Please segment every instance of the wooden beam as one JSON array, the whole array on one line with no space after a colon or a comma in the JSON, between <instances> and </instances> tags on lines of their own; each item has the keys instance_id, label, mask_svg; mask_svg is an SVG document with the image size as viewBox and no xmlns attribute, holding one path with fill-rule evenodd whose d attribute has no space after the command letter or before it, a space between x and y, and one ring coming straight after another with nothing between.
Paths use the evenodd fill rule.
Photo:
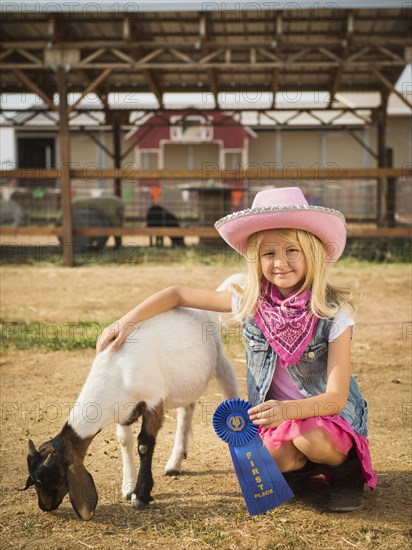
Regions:
<instances>
[{"instance_id":1,"label":"wooden beam","mask_svg":"<svg viewBox=\"0 0 412 550\"><path fill-rule=\"evenodd\" d=\"M191 57L182 51L175 48L167 48L168 51L174 56L178 59L182 60L185 63L192 65L194 62Z\"/></svg>"},{"instance_id":2,"label":"wooden beam","mask_svg":"<svg viewBox=\"0 0 412 550\"><path fill-rule=\"evenodd\" d=\"M385 86L390 92L395 94L398 98L410 108L412 109L412 103L411 103L397 90L396 89L388 79L378 71L375 67L371 66L371 70L375 75Z\"/></svg>"},{"instance_id":3,"label":"wooden beam","mask_svg":"<svg viewBox=\"0 0 412 550\"><path fill-rule=\"evenodd\" d=\"M0 60L2 60L9 56L15 50L11 49L8 49L0 53Z\"/></svg>"},{"instance_id":4,"label":"wooden beam","mask_svg":"<svg viewBox=\"0 0 412 550\"><path fill-rule=\"evenodd\" d=\"M338 61L326 61L306 60L302 59L291 61L287 59L278 61L260 60L254 64L247 61L240 61L232 62L232 49L226 48L224 61L215 59L214 61L202 64L202 68L207 69L230 69L243 72L258 69L264 71L277 68L293 71L317 72L324 69L332 69L338 66ZM147 59L138 61L133 65L110 60L91 63L78 62L74 62L72 66L73 71L79 68L98 70L112 69L129 73L137 70L135 68L154 70L185 71L198 70L199 66L197 60L181 60L180 62L172 61L148 61ZM6 63L0 62L0 70L27 69L33 70L35 67L31 64L22 62L20 63ZM364 61L349 63L349 61L344 61L345 65L353 71L357 70L370 71L370 61ZM396 67L402 68L404 63L389 60L385 60L375 64L381 68L387 67L392 68ZM295 54L301 58L315 48L312 48Z\"/></svg>"},{"instance_id":5,"label":"wooden beam","mask_svg":"<svg viewBox=\"0 0 412 550\"><path fill-rule=\"evenodd\" d=\"M387 178L387 208L386 227L395 227L396 225L395 215L396 205L396 178ZM389 167L393 166L393 149L388 147L387 147L385 152L386 154L386 166Z\"/></svg>"},{"instance_id":6,"label":"wooden beam","mask_svg":"<svg viewBox=\"0 0 412 550\"><path fill-rule=\"evenodd\" d=\"M59 139L61 196L63 235L63 246L64 264L67 266L73 266L73 227L71 201L70 160L70 139L68 121L67 86L65 69L61 67L57 71L57 78L59 97Z\"/></svg>"},{"instance_id":7,"label":"wooden beam","mask_svg":"<svg viewBox=\"0 0 412 550\"><path fill-rule=\"evenodd\" d=\"M346 26L343 39L342 40L342 46L341 57L342 61L346 61L350 56L350 48L351 40L353 36L355 27L354 14L353 10L348 10L346 16ZM332 83L330 88L330 92L329 107L331 107L335 99L335 96L339 89L341 83L344 67L344 63L340 63L337 69Z\"/></svg>"},{"instance_id":8,"label":"wooden beam","mask_svg":"<svg viewBox=\"0 0 412 550\"><path fill-rule=\"evenodd\" d=\"M98 138L94 135L93 131L85 130L83 127L82 132L85 136L86 135L100 148L111 158L113 159L114 157L114 153L108 149L105 145L102 144Z\"/></svg>"},{"instance_id":9,"label":"wooden beam","mask_svg":"<svg viewBox=\"0 0 412 550\"><path fill-rule=\"evenodd\" d=\"M318 33L284 33L284 44L296 47L304 47L309 45L314 48L326 46L340 46L342 38L339 34L329 35L324 32ZM382 35L369 33L364 35L354 35L353 42L357 47L374 47L385 46L389 44L404 47L412 45L412 38L406 34L388 34ZM144 40L136 39L126 41L122 38L100 38L87 40L87 48L107 49L113 48L132 49L138 46L145 48L152 48L159 45L151 40ZM36 50L43 50L47 48L48 38L41 38L30 40L2 40L3 47L14 50L18 48ZM188 48L187 36L195 41L198 35L196 31L182 38L182 33L171 34L172 41L163 40L164 47L172 46L176 48ZM269 48L273 37L269 34L258 38L254 37L249 39L247 45L258 48ZM78 40L59 40L59 45L66 49L81 49L85 47L85 38L80 36ZM231 47L245 49L245 38L244 33L230 33ZM225 48L227 44L227 37L223 33L209 41L209 48ZM336 19L332 22L336 24Z\"/></svg>"},{"instance_id":10,"label":"wooden beam","mask_svg":"<svg viewBox=\"0 0 412 550\"><path fill-rule=\"evenodd\" d=\"M98 57L99 57L104 53L106 52L107 48L101 48L93 52L85 58L80 60L79 66L86 65Z\"/></svg>"},{"instance_id":11,"label":"wooden beam","mask_svg":"<svg viewBox=\"0 0 412 550\"><path fill-rule=\"evenodd\" d=\"M357 238L397 238L401 237L410 238L412 237L412 227L407 227L385 228L374 227L368 228L352 226L348 228L348 237Z\"/></svg>"},{"instance_id":12,"label":"wooden beam","mask_svg":"<svg viewBox=\"0 0 412 550\"><path fill-rule=\"evenodd\" d=\"M198 63L199 65L200 66L217 57L223 53L225 51L222 49L218 49L208 53L203 57L199 59ZM204 46L204 51L209 51L209 49L205 47Z\"/></svg>"},{"instance_id":13,"label":"wooden beam","mask_svg":"<svg viewBox=\"0 0 412 550\"><path fill-rule=\"evenodd\" d=\"M282 52L283 32L283 19L282 12L276 12L276 21L275 34L273 42L275 48L274 49L275 56L280 60ZM272 97L271 108L275 110L276 102L276 95L280 88L280 82L281 74L280 67L276 67L272 72L272 76L271 87Z\"/></svg>"},{"instance_id":14,"label":"wooden beam","mask_svg":"<svg viewBox=\"0 0 412 550\"><path fill-rule=\"evenodd\" d=\"M70 113L76 109L76 108L88 94L94 92L95 88L108 77L111 73L113 69L106 69L92 82L75 102L75 103L68 107L68 113Z\"/></svg>"},{"instance_id":15,"label":"wooden beam","mask_svg":"<svg viewBox=\"0 0 412 550\"><path fill-rule=\"evenodd\" d=\"M314 49L312 48L307 48L307 47L302 49L294 54L287 57L285 61L285 65L289 65L289 66L293 63L295 63L299 58L300 60L308 54ZM336 62L333 64L336 65Z\"/></svg>"},{"instance_id":16,"label":"wooden beam","mask_svg":"<svg viewBox=\"0 0 412 550\"><path fill-rule=\"evenodd\" d=\"M146 81L149 89L155 96L159 104L159 108L163 110L163 93L159 84L158 80L153 71L145 69L142 69L141 72Z\"/></svg>"},{"instance_id":17,"label":"wooden beam","mask_svg":"<svg viewBox=\"0 0 412 550\"><path fill-rule=\"evenodd\" d=\"M104 91L104 92L100 89L95 90L96 95L97 95L102 103L104 110L109 109L108 96L108 92L106 87L105 86ZM91 81L91 77L86 71L81 69L77 69L77 73L86 83Z\"/></svg>"},{"instance_id":18,"label":"wooden beam","mask_svg":"<svg viewBox=\"0 0 412 550\"><path fill-rule=\"evenodd\" d=\"M42 68L43 70L43 66L41 60L37 57L24 49L17 49L16 51L23 57L24 57L30 61L34 64L36 68Z\"/></svg>"},{"instance_id":19,"label":"wooden beam","mask_svg":"<svg viewBox=\"0 0 412 550\"><path fill-rule=\"evenodd\" d=\"M12 71L23 84L25 84L28 89L40 97L43 101L51 110L56 111L58 110L57 106L53 103L52 99L48 97L46 93L41 90L30 78L18 69L13 69Z\"/></svg>"},{"instance_id":20,"label":"wooden beam","mask_svg":"<svg viewBox=\"0 0 412 550\"><path fill-rule=\"evenodd\" d=\"M314 111L331 112L343 112L343 114L347 111L353 112L355 114L356 110L363 111L376 111L377 107L358 107L354 109L348 106L348 104L341 100L338 101L343 105L340 107L333 107L329 108L317 107L319 108L313 107L310 109ZM242 112L257 112L259 111L265 114L271 113L271 108L255 106L253 107L237 108L225 109L225 113L230 112L230 113L239 114ZM163 112L151 107L147 109L139 108L139 113L146 113L140 115L139 121L143 120L147 113L153 114ZM18 113L27 113L31 112L44 113L50 112L45 109L41 111L35 107L33 108L18 109ZM191 108L191 112L212 112L216 109L212 107L197 108ZM277 112L287 112L301 110L297 105L293 107L284 107L277 109ZM84 113L88 112L93 113L101 112L100 107L95 107L80 111ZM177 113L182 112L187 112L187 105L173 110ZM11 108L3 108L1 112L16 112L16 107ZM136 111L136 107L122 108L122 111L129 112ZM362 120L367 123L373 122L365 117ZM155 124L152 126L161 126L168 125L167 121L165 124ZM302 109L306 110L307 106Z\"/></svg>"},{"instance_id":21,"label":"wooden beam","mask_svg":"<svg viewBox=\"0 0 412 550\"><path fill-rule=\"evenodd\" d=\"M201 180L212 177L218 180L228 180L232 179L241 180L251 179L256 180L267 180L310 179L315 181L322 180L357 179L375 179L381 177L399 177L412 176L412 167L392 168L332 168L328 169L287 167L283 169L253 167L237 171L233 170L219 170L216 163L206 164L203 170L153 170L112 168L102 169L91 168L86 170L80 169L73 169L69 172L71 177L77 179L112 179L117 178L135 180L153 179L178 180ZM7 179L17 178L34 179L54 179L62 177L62 169L48 169L24 168L26 169L0 170L0 177Z\"/></svg>"},{"instance_id":22,"label":"wooden beam","mask_svg":"<svg viewBox=\"0 0 412 550\"><path fill-rule=\"evenodd\" d=\"M2 236L12 236L27 235L50 236L56 236L63 237L63 227L47 226L27 226L17 227L3 226L1 229ZM3 245L8 243L1 242Z\"/></svg>"},{"instance_id":23,"label":"wooden beam","mask_svg":"<svg viewBox=\"0 0 412 550\"><path fill-rule=\"evenodd\" d=\"M378 155L369 147L365 144L359 136L357 136L353 130L349 129L348 130L349 135L363 147L373 158L378 159Z\"/></svg>"},{"instance_id":24,"label":"wooden beam","mask_svg":"<svg viewBox=\"0 0 412 550\"><path fill-rule=\"evenodd\" d=\"M147 54L143 52L144 51L140 45L136 45L136 41L138 34L136 31L133 20L127 17L123 21L123 37L126 43L131 43L132 41L135 45L130 53L135 55L137 59ZM154 71L147 69L141 69L140 71L149 89L157 99L160 108L163 109L163 92L159 82L159 78L155 75ZM136 63L136 60L127 55L122 51L116 48L111 51L124 60L129 62L133 67Z\"/></svg>"},{"instance_id":25,"label":"wooden beam","mask_svg":"<svg viewBox=\"0 0 412 550\"><path fill-rule=\"evenodd\" d=\"M387 122L387 106L389 93L386 89L381 92L381 103L380 108L377 114L377 127L378 149L377 153L378 159L378 164L379 168L386 168L386 144ZM377 207L378 226L385 227L387 224L387 192L388 186L386 177L380 176L378 182Z\"/></svg>"},{"instance_id":26,"label":"wooden beam","mask_svg":"<svg viewBox=\"0 0 412 550\"><path fill-rule=\"evenodd\" d=\"M207 227L193 227L189 228L167 227L141 227L139 228L135 227L129 228L125 227L115 228L110 228L106 227L96 228L96 232L94 232L94 228L79 228L75 230L75 235L88 236L96 235L94 236L111 236L109 235L118 236L136 235L145 236L163 236L176 237L187 236L210 237L218 238L219 234L215 228L206 226Z\"/></svg>"},{"instance_id":27,"label":"wooden beam","mask_svg":"<svg viewBox=\"0 0 412 550\"><path fill-rule=\"evenodd\" d=\"M137 65L143 65L154 59L160 55L166 49L162 47L163 48L158 48L155 50L147 54L137 62ZM140 47L139 43L137 46Z\"/></svg>"},{"instance_id":28,"label":"wooden beam","mask_svg":"<svg viewBox=\"0 0 412 550\"><path fill-rule=\"evenodd\" d=\"M132 29L132 23L130 18L128 17L127 17L123 19L123 26L122 30L123 38L126 42L132 40L132 34L133 36Z\"/></svg>"},{"instance_id":29,"label":"wooden beam","mask_svg":"<svg viewBox=\"0 0 412 550\"><path fill-rule=\"evenodd\" d=\"M115 169L118 170L121 164L121 124L119 120L115 120L113 127L113 150L114 152L113 157ZM122 192L122 181L120 177L116 177L115 180L115 195L121 198Z\"/></svg>"},{"instance_id":30,"label":"wooden beam","mask_svg":"<svg viewBox=\"0 0 412 550\"><path fill-rule=\"evenodd\" d=\"M217 238L218 232L212 227L199 227L192 227L181 228L173 227L154 227L150 228L136 227L112 227L80 228L74 229L74 236L158 236L181 237L204 237ZM351 223L347 228L348 238L410 238L412 235L411 227L401 227L385 228L357 226ZM39 235L44 236L63 236L63 229L51 226L25 226L23 227L2 227L2 235L5 236ZM9 243L3 242L3 246Z\"/></svg>"},{"instance_id":31,"label":"wooden beam","mask_svg":"<svg viewBox=\"0 0 412 550\"><path fill-rule=\"evenodd\" d=\"M120 160L122 160L134 149L135 149L138 144L152 131L153 127L152 125L147 125L144 129L140 135L138 139L136 139L132 140L132 142L122 155Z\"/></svg>"},{"instance_id":32,"label":"wooden beam","mask_svg":"<svg viewBox=\"0 0 412 550\"><path fill-rule=\"evenodd\" d=\"M211 52L208 44L209 34L209 23L206 12L201 12L199 19L199 43L201 44L202 52L202 58L200 59L199 64L204 64L215 58L223 52L222 49ZM219 81L217 73L215 69L208 69L207 74L209 82L209 87L213 95L216 109L219 109Z\"/></svg>"},{"instance_id":33,"label":"wooden beam","mask_svg":"<svg viewBox=\"0 0 412 550\"><path fill-rule=\"evenodd\" d=\"M219 91L219 83L217 74L215 70L213 69L208 69L207 74L208 74L208 78L210 81L210 88L212 92L214 99L216 108L219 109L219 96L218 98Z\"/></svg>"},{"instance_id":34,"label":"wooden beam","mask_svg":"<svg viewBox=\"0 0 412 550\"><path fill-rule=\"evenodd\" d=\"M131 56L116 48L113 48L109 51L116 57L122 60L131 65L135 65L135 61Z\"/></svg>"},{"instance_id":35,"label":"wooden beam","mask_svg":"<svg viewBox=\"0 0 412 550\"><path fill-rule=\"evenodd\" d=\"M377 49L389 57L397 61L405 61L405 59L399 55L393 52L386 47L381 46L377 48Z\"/></svg>"},{"instance_id":36,"label":"wooden beam","mask_svg":"<svg viewBox=\"0 0 412 550\"><path fill-rule=\"evenodd\" d=\"M338 63L341 63L343 58L338 56L329 50L323 47L319 48L316 50L323 54L326 58L332 59L334 61Z\"/></svg>"}]
</instances>

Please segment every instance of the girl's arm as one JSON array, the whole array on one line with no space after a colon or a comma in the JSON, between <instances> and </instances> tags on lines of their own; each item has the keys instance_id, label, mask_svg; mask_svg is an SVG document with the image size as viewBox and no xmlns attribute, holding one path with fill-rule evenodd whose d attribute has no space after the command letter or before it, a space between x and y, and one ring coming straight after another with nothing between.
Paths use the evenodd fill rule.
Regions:
<instances>
[{"instance_id":1,"label":"girl's arm","mask_svg":"<svg viewBox=\"0 0 412 550\"><path fill-rule=\"evenodd\" d=\"M137 324L160 313L167 311L176 307L188 307L221 312L231 312L232 294L228 291L221 292L177 286L173 286L160 291L149 297L110 326L106 327L98 339L96 346L96 350L99 354L113 340L110 348L112 351L118 348L129 334L135 329Z\"/></svg>"},{"instance_id":2,"label":"girl's arm","mask_svg":"<svg viewBox=\"0 0 412 550\"><path fill-rule=\"evenodd\" d=\"M329 343L328 348L327 384L325 393L305 399L281 401L270 400L248 410L251 420L257 425L261 425L267 428L279 426L284 420L303 419L318 416L326 416L340 413L344 408L348 399L351 369L351 355L350 351L351 343L350 336L352 327L348 327L336 340Z\"/></svg>"}]
</instances>

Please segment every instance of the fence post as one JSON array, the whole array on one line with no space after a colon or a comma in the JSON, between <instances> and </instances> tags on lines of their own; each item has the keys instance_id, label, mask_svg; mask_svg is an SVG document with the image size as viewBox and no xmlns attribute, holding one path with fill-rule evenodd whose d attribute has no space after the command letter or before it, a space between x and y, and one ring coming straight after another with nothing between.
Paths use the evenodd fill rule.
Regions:
<instances>
[{"instance_id":1,"label":"fence post","mask_svg":"<svg viewBox=\"0 0 412 550\"><path fill-rule=\"evenodd\" d=\"M64 265L69 266L73 266L74 261L73 256L73 227L71 201L70 162L70 138L68 120L67 86L65 70L62 66L57 69L57 75L59 98L59 142L61 194L62 221L63 231L63 253Z\"/></svg>"},{"instance_id":2,"label":"fence post","mask_svg":"<svg viewBox=\"0 0 412 550\"><path fill-rule=\"evenodd\" d=\"M388 177L387 182L387 219L386 219L388 227L394 227L396 224L395 218L396 202L396 189L397 177ZM386 166L392 169L393 165L393 148L386 148Z\"/></svg>"}]
</instances>

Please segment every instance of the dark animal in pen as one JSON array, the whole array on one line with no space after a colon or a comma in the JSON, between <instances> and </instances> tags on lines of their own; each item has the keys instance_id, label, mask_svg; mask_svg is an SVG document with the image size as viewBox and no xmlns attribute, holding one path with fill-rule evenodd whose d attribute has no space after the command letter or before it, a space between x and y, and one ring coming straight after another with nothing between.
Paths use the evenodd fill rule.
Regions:
<instances>
[{"instance_id":1,"label":"dark animal in pen","mask_svg":"<svg viewBox=\"0 0 412 550\"><path fill-rule=\"evenodd\" d=\"M179 227L179 222L175 215L163 207L154 204L147 212L146 217L146 223L147 227ZM183 237L174 237L170 237L173 247L184 247L185 245ZM163 247L163 236L158 236L154 237L154 244L150 235L150 246Z\"/></svg>"},{"instance_id":2,"label":"dark animal in pen","mask_svg":"<svg viewBox=\"0 0 412 550\"><path fill-rule=\"evenodd\" d=\"M85 384L61 432L52 439L41 444L38 450L30 439L28 459L29 476L24 489L34 486L37 493L39 507L46 512L58 508L67 492L74 510L82 520L93 518L98 498L93 478L82 463L88 448L95 436L113 422L117 422L117 435L121 447L123 463L122 491L124 498L130 498L135 509L143 508L149 504L153 485L152 460L157 434L162 424L164 411L169 408L179 409L174 448L165 468L165 474L175 475L181 472L182 461L187 455L195 402L201 395L212 377L217 377L226 398L238 396L239 392L234 371L224 353L219 330L219 316L210 312L184 308L178 308L146 320L127 338L120 350L113 352L107 349L97 355ZM138 474L133 459L133 433L130 425L142 417L141 431L138 436L138 451L141 465ZM224 282L220 290L227 288Z\"/></svg>"},{"instance_id":3,"label":"dark animal in pen","mask_svg":"<svg viewBox=\"0 0 412 550\"><path fill-rule=\"evenodd\" d=\"M114 196L104 196L100 197L75 197L72 201L72 222L74 228L113 227L119 227L123 226L124 218L124 204L121 198ZM99 250L103 248L108 240L108 236L75 236L73 240L74 252L83 252L87 250ZM121 247L121 237L115 236L115 248ZM58 227L62 225L62 219L60 218L57 223ZM62 238L59 239L62 244Z\"/></svg>"}]
</instances>

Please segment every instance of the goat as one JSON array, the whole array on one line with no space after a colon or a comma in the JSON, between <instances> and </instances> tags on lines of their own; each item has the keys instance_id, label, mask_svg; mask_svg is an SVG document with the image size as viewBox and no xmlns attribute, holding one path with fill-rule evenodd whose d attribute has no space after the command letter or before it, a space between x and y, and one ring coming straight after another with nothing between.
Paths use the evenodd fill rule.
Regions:
<instances>
[{"instance_id":1,"label":"goat","mask_svg":"<svg viewBox=\"0 0 412 550\"><path fill-rule=\"evenodd\" d=\"M147 227L179 227L179 222L176 216L165 208L158 205L153 205L148 209L146 216L146 223ZM184 247L185 245L183 237L171 237L172 247ZM156 236L154 239L154 245L157 247L163 247L163 236ZM150 246L152 246L152 237L150 237Z\"/></svg>"},{"instance_id":2,"label":"goat","mask_svg":"<svg viewBox=\"0 0 412 550\"><path fill-rule=\"evenodd\" d=\"M203 393L211 377L216 376L227 399L239 395L238 384L232 367L224 354L216 315L209 312L186 308L177 308L147 320L131 333L121 347L114 353L107 348L96 356L85 384L60 433L36 449L34 443L29 439L28 469L29 475L24 490L34 485L37 494L39 507L45 512L58 508L67 492L76 514L83 520L90 520L94 515L98 497L93 478L82 463L88 448L95 436L113 422L117 422L117 435L121 448L123 464L122 494L124 498L131 498L132 506L137 509L145 508L152 499L151 492L153 487L152 460L157 434L162 424L164 409L178 408L177 426L173 450L165 468L165 473L171 475L180 474L183 459L187 457L188 443L196 399ZM133 458L133 436L131 425L142 416L142 424L138 439L138 453L141 460L138 476Z\"/></svg>"}]
</instances>

